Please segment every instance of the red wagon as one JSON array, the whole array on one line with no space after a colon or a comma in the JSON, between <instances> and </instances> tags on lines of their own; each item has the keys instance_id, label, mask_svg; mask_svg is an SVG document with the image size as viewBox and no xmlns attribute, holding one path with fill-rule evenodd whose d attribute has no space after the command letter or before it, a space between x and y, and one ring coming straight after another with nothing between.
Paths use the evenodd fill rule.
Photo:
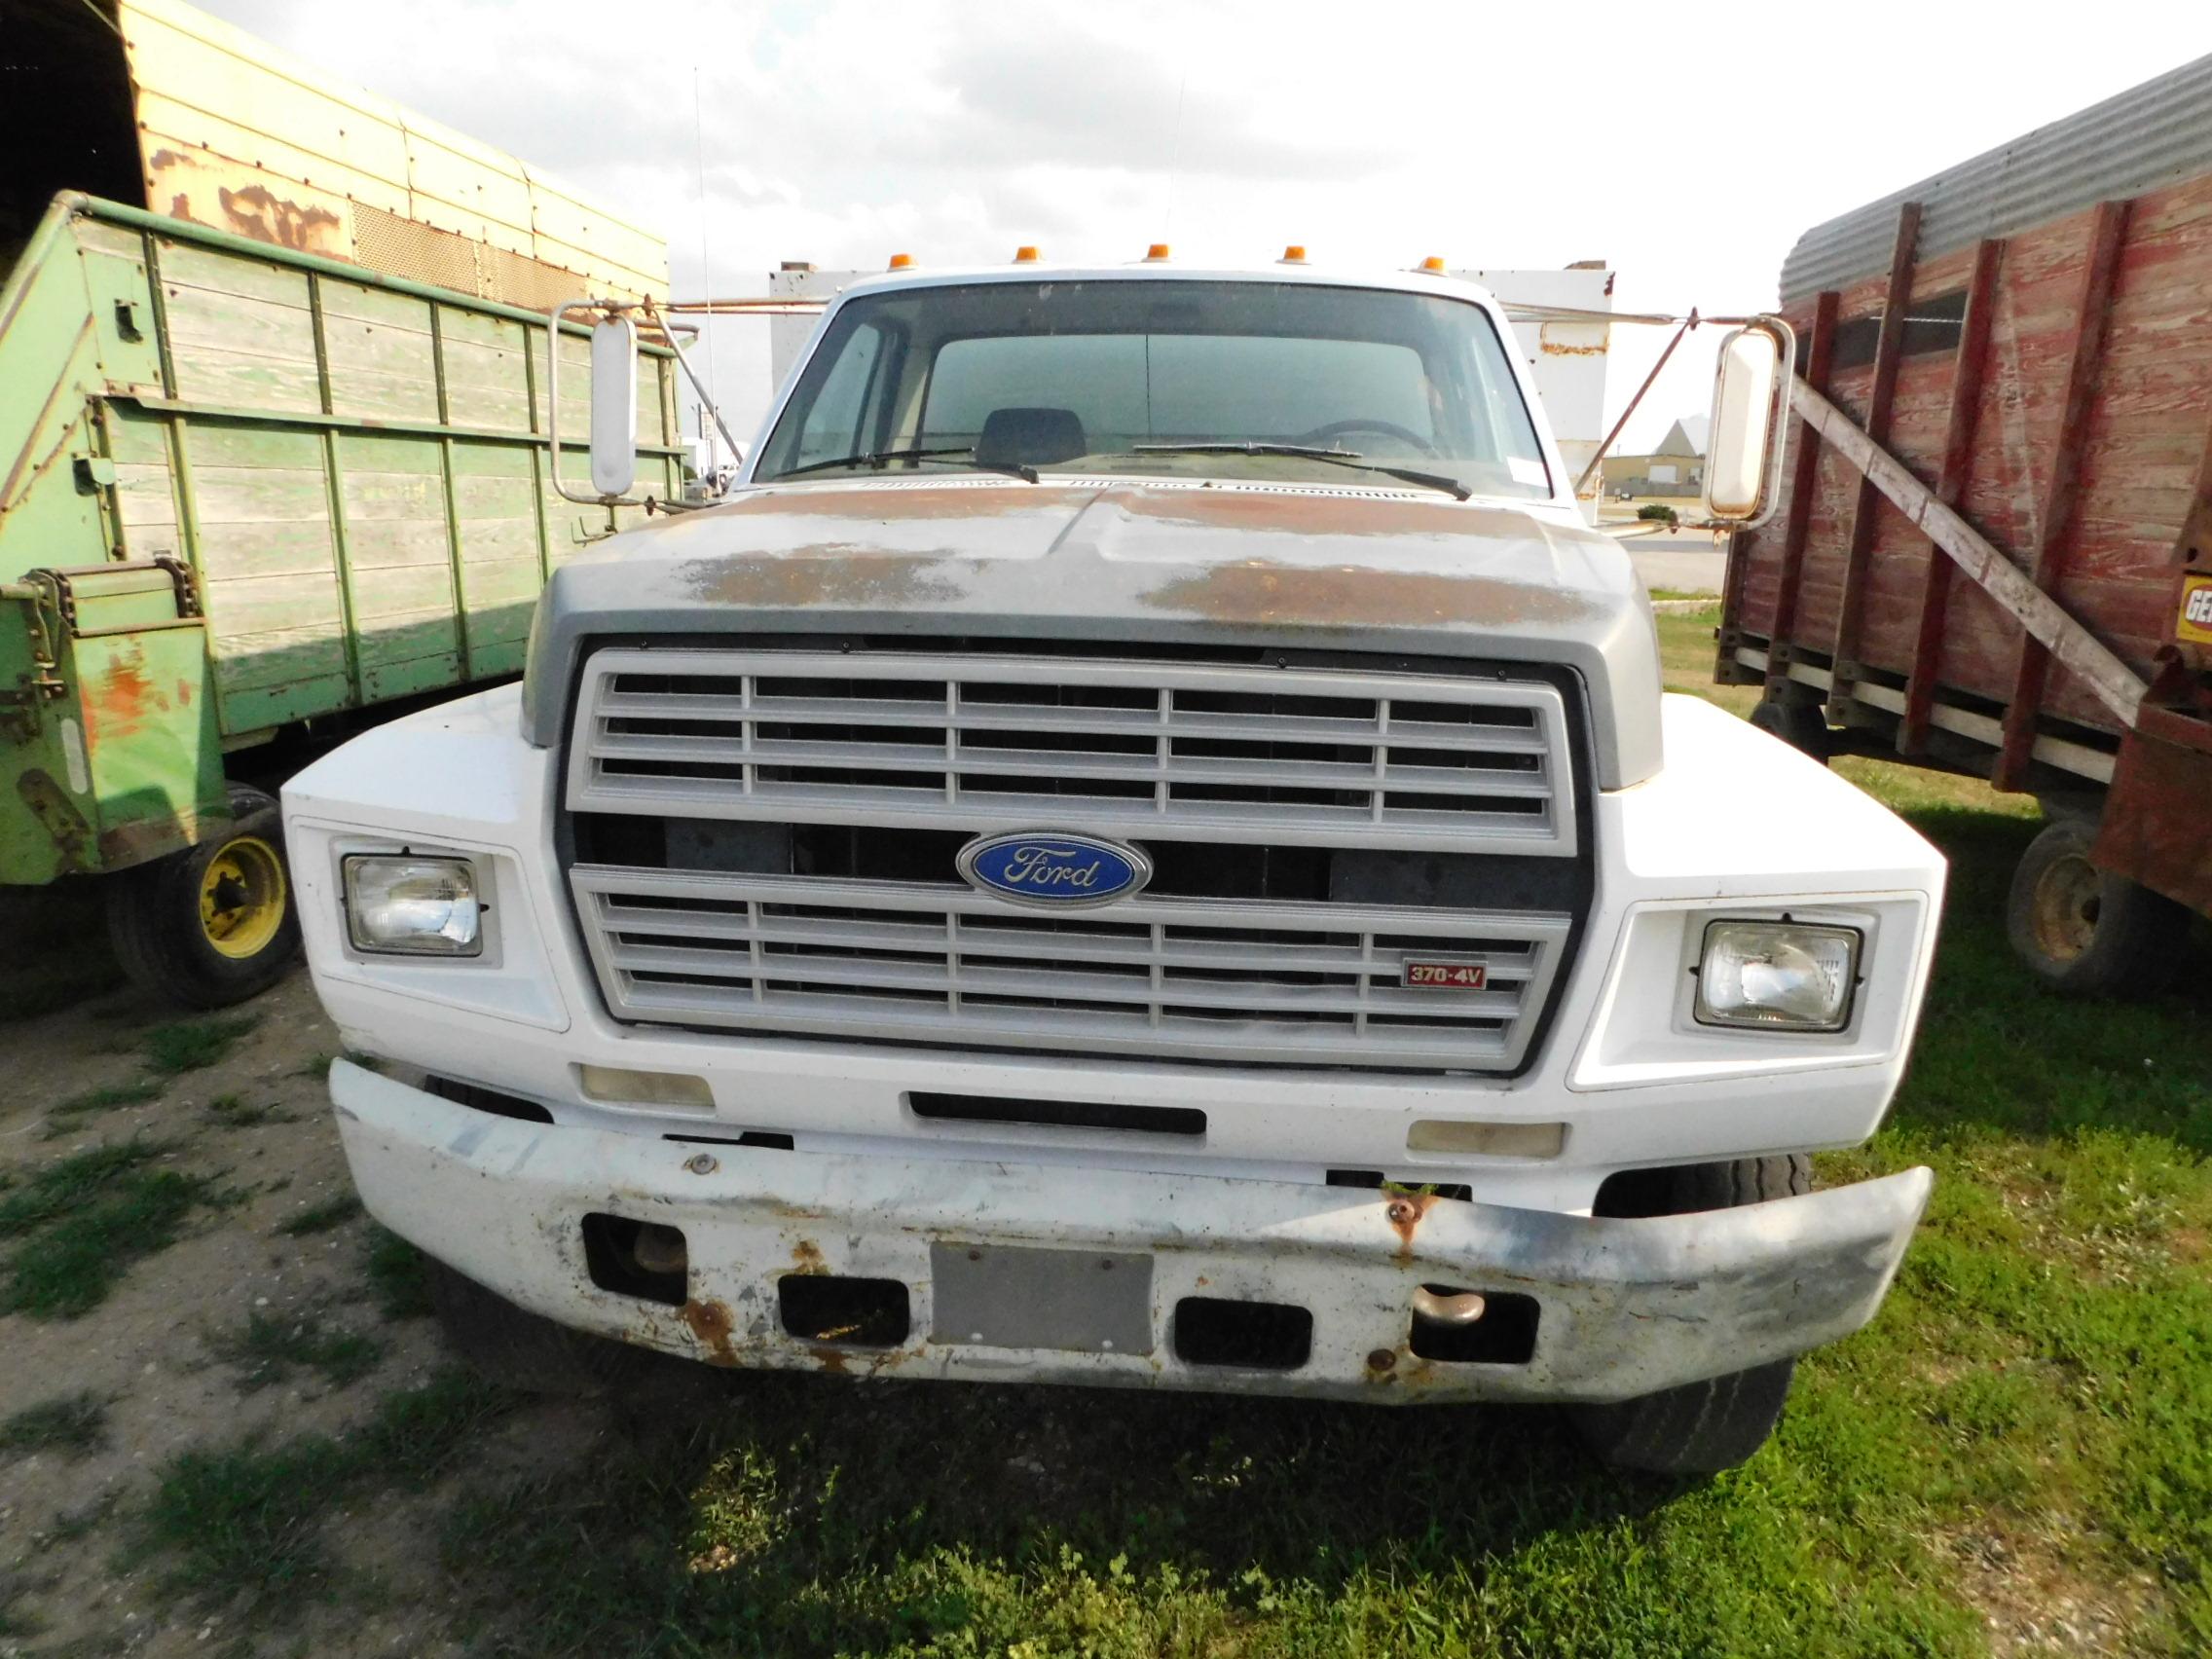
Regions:
<instances>
[{"instance_id":1,"label":"red wagon","mask_svg":"<svg viewBox=\"0 0 2212 1659\"><path fill-rule=\"evenodd\" d=\"M2212 55L1805 233L1784 265L1780 300L1798 336L1795 448L1780 509L1762 530L1738 535L1729 560L1716 678L1765 688L1754 720L1810 750L1886 755L1988 778L1998 789L2037 794L2051 823L2025 854L2011 887L2010 935L2019 954L2056 985L2088 993L2144 993L2167 980L2192 911L2212 912Z\"/></svg>"}]
</instances>

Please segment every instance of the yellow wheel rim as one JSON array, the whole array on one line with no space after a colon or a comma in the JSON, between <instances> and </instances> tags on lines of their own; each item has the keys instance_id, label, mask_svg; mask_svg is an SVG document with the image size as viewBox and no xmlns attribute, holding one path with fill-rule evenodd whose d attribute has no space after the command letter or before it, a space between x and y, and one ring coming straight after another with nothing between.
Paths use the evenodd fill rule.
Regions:
<instances>
[{"instance_id":1,"label":"yellow wheel rim","mask_svg":"<svg viewBox=\"0 0 2212 1659\"><path fill-rule=\"evenodd\" d=\"M251 958L269 947L280 930L289 898L280 859L272 845L255 836L239 836L222 845L208 863L200 887L200 918L203 935L215 951L235 959Z\"/></svg>"}]
</instances>

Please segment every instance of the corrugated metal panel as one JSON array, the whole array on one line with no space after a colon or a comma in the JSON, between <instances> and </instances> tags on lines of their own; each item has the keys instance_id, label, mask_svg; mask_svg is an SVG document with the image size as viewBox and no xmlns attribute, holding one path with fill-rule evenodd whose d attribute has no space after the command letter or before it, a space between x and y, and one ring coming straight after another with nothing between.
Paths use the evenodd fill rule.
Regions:
<instances>
[{"instance_id":1,"label":"corrugated metal panel","mask_svg":"<svg viewBox=\"0 0 2212 1659\"><path fill-rule=\"evenodd\" d=\"M1901 203L1915 200L1924 205L1918 255L1923 261L1987 237L2006 237L2107 200L2126 198L2212 170L2212 55L2208 55L1804 233L1785 261L1779 291L1785 305L1887 269Z\"/></svg>"},{"instance_id":2,"label":"corrugated metal panel","mask_svg":"<svg viewBox=\"0 0 2212 1659\"><path fill-rule=\"evenodd\" d=\"M535 309L580 292L666 295L665 241L525 167L517 159L337 79L179 0L124 0L118 8L137 111L147 206L160 212L283 246Z\"/></svg>"}]
</instances>

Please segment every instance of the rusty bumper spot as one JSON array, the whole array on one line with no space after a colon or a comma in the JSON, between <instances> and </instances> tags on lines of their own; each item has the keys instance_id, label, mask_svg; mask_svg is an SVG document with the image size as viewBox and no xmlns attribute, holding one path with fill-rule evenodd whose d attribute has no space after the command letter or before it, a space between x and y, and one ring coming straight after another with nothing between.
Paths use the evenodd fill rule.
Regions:
<instances>
[{"instance_id":1,"label":"rusty bumper spot","mask_svg":"<svg viewBox=\"0 0 2212 1659\"><path fill-rule=\"evenodd\" d=\"M736 1367L739 1363L732 1339L733 1315L727 1305L716 1300L706 1299L687 1301L681 1309L683 1320L699 1343L707 1348L709 1362L721 1367Z\"/></svg>"},{"instance_id":2,"label":"rusty bumper spot","mask_svg":"<svg viewBox=\"0 0 2212 1659\"><path fill-rule=\"evenodd\" d=\"M1385 1217L1402 1241L1396 1253L1400 1259L1410 1259L1413 1252L1415 1235L1431 1206L1439 1200L1435 1194L1392 1194L1386 1198L1384 1208Z\"/></svg>"}]
</instances>

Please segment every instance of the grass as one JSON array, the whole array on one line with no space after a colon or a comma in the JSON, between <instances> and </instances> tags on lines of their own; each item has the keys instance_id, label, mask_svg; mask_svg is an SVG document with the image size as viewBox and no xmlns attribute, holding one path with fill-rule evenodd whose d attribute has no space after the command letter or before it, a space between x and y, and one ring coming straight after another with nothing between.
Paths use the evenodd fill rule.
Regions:
<instances>
[{"instance_id":1,"label":"grass","mask_svg":"<svg viewBox=\"0 0 2212 1659\"><path fill-rule=\"evenodd\" d=\"M512 1408L515 1399L451 1368L414 1388L386 1395L367 1423L346 1438L312 1433L272 1446L249 1438L218 1451L188 1451L166 1463L136 1529L138 1547L165 1560L166 1582L208 1607L244 1594L301 1591L322 1584L335 1572L326 1524L337 1505L348 1498L394 1490L421 1490L451 1471L495 1419ZM269 1605L274 1617L296 1604L290 1596Z\"/></svg>"},{"instance_id":2,"label":"grass","mask_svg":"<svg viewBox=\"0 0 2212 1659\"><path fill-rule=\"evenodd\" d=\"M21 1311L36 1317L78 1317L104 1301L132 1261L161 1250L174 1240L191 1210L215 1198L205 1178L147 1166L170 1149L164 1143L136 1140L90 1149L50 1163L0 1195L0 1241L8 1245L0 1261L0 1312Z\"/></svg>"},{"instance_id":3,"label":"grass","mask_svg":"<svg viewBox=\"0 0 2212 1659\"><path fill-rule=\"evenodd\" d=\"M107 1434L108 1400L88 1390L51 1399L18 1411L0 1422L0 1458L55 1452L74 1460L104 1446Z\"/></svg>"},{"instance_id":4,"label":"grass","mask_svg":"<svg viewBox=\"0 0 2212 1659\"><path fill-rule=\"evenodd\" d=\"M343 1388L372 1372L383 1357L382 1344L360 1333L325 1328L319 1315L273 1316L255 1311L242 1328L209 1338L209 1346L219 1359L240 1369L240 1391L249 1393L287 1382L300 1370L317 1374L328 1388Z\"/></svg>"},{"instance_id":5,"label":"grass","mask_svg":"<svg viewBox=\"0 0 2212 1659\"><path fill-rule=\"evenodd\" d=\"M276 1228L277 1234L289 1236L306 1236L341 1226L363 1213L361 1202L354 1193L347 1192L302 1208Z\"/></svg>"},{"instance_id":6,"label":"grass","mask_svg":"<svg viewBox=\"0 0 2212 1659\"><path fill-rule=\"evenodd\" d=\"M394 1321L429 1315L432 1311L423 1257L413 1244L384 1228L372 1225L363 1269L382 1317Z\"/></svg>"},{"instance_id":7,"label":"grass","mask_svg":"<svg viewBox=\"0 0 2212 1659\"><path fill-rule=\"evenodd\" d=\"M249 1014L211 1015L151 1026L139 1034L138 1044L150 1071L165 1077L211 1067L226 1059L237 1044L258 1027L258 1016Z\"/></svg>"},{"instance_id":8,"label":"grass","mask_svg":"<svg viewBox=\"0 0 2212 1659\"><path fill-rule=\"evenodd\" d=\"M225 1093L209 1100L205 1105L206 1114L219 1125L228 1128L239 1128L300 1122L299 1115L272 1104L248 1104L238 1093Z\"/></svg>"},{"instance_id":9,"label":"grass","mask_svg":"<svg viewBox=\"0 0 2212 1659\"><path fill-rule=\"evenodd\" d=\"M93 1088L72 1096L54 1107L53 1111L59 1115L80 1115L149 1102L159 1097L166 1085L158 1079L147 1078Z\"/></svg>"}]
</instances>

